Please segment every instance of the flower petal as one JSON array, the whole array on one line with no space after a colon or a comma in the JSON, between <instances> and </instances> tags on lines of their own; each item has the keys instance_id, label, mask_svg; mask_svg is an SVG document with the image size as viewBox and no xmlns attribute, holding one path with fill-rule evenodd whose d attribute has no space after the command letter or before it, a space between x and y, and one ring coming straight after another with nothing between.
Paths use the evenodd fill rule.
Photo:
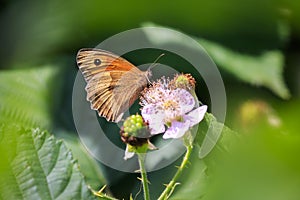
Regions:
<instances>
[{"instance_id":1,"label":"flower petal","mask_svg":"<svg viewBox=\"0 0 300 200\"><path fill-rule=\"evenodd\" d=\"M195 125L201 121L204 117L205 114L207 110L207 106L205 105L202 106L192 111L186 115L184 117L184 121L189 121L190 128L191 127Z\"/></svg>"},{"instance_id":2,"label":"flower petal","mask_svg":"<svg viewBox=\"0 0 300 200\"><path fill-rule=\"evenodd\" d=\"M153 135L161 133L165 131L164 120L164 115L163 111L159 109L156 105L152 104L147 104L149 105L144 106L141 112L141 114L143 117L145 121L149 123L150 133Z\"/></svg>"},{"instance_id":3,"label":"flower petal","mask_svg":"<svg viewBox=\"0 0 300 200\"><path fill-rule=\"evenodd\" d=\"M135 153L134 152L130 152L129 149L128 145L126 145L125 155L124 156L124 160L125 160L129 159L133 157Z\"/></svg>"},{"instance_id":4,"label":"flower petal","mask_svg":"<svg viewBox=\"0 0 300 200\"><path fill-rule=\"evenodd\" d=\"M190 126L189 123L189 121L185 122L173 121L170 128L169 127L163 136L164 139L175 138L179 138L183 136L188 130Z\"/></svg>"},{"instance_id":5,"label":"flower petal","mask_svg":"<svg viewBox=\"0 0 300 200\"><path fill-rule=\"evenodd\" d=\"M180 102L181 114L182 115L186 113L191 111L193 108L195 104L195 101L193 96L187 90L179 88L178 88L173 91L172 90L172 95L174 95L174 98L178 99L178 102Z\"/></svg>"}]
</instances>

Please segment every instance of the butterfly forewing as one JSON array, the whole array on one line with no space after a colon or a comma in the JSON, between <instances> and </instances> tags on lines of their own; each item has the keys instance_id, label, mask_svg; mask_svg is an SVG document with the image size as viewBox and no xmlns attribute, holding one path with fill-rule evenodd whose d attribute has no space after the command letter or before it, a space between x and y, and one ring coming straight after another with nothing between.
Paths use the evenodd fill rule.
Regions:
<instances>
[{"instance_id":1,"label":"butterfly forewing","mask_svg":"<svg viewBox=\"0 0 300 200\"><path fill-rule=\"evenodd\" d=\"M117 70L121 72L125 72L130 70L135 66L124 59L110 52L98 49L82 49L78 52L77 57L77 63L79 67L79 68L83 74L85 79L87 82L96 75L103 72L104 71ZM96 60L99 59L100 63L96 66L95 61Z\"/></svg>"},{"instance_id":2,"label":"butterfly forewing","mask_svg":"<svg viewBox=\"0 0 300 200\"><path fill-rule=\"evenodd\" d=\"M98 111L99 116L103 116L109 121L118 122L121 118L123 114L133 103L137 99L139 94L147 84L147 72L142 71L124 59L110 52L98 49L83 49L78 52L77 59L77 63L87 83L86 89L87 93L87 99L91 104L91 108Z\"/></svg>"}]
</instances>

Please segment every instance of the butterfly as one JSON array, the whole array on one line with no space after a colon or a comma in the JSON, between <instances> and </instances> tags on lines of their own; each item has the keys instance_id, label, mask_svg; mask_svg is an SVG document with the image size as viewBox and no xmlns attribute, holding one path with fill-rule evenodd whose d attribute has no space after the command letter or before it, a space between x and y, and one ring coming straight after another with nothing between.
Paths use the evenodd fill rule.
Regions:
<instances>
[{"instance_id":1,"label":"butterfly","mask_svg":"<svg viewBox=\"0 0 300 200\"><path fill-rule=\"evenodd\" d=\"M99 116L104 117L109 121L118 122L121 120L124 113L135 101L138 97L140 93L147 85L151 76L151 70L142 71L122 57L118 56L111 52L99 49L86 48L78 51L77 58L77 64L87 84L85 88L87 95L87 99L91 104L91 109L96 110Z\"/></svg>"}]
</instances>

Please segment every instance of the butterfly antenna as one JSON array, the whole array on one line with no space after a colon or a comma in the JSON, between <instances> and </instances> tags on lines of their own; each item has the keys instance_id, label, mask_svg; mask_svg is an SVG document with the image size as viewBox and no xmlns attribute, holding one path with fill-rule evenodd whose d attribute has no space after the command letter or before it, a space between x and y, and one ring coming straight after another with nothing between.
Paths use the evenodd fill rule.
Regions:
<instances>
[{"instance_id":1,"label":"butterfly antenna","mask_svg":"<svg viewBox=\"0 0 300 200\"><path fill-rule=\"evenodd\" d=\"M148 83L152 84L152 83L147 75L146 78L148 82Z\"/></svg>"},{"instance_id":2,"label":"butterfly antenna","mask_svg":"<svg viewBox=\"0 0 300 200\"><path fill-rule=\"evenodd\" d=\"M166 54L163 53L159 55L156 59L149 67L147 70L149 74L150 73L151 75L151 69L152 69L158 64L158 60L163 56ZM152 83L149 79L147 75L146 77L147 79L150 84L152 84Z\"/></svg>"},{"instance_id":3,"label":"butterfly antenna","mask_svg":"<svg viewBox=\"0 0 300 200\"><path fill-rule=\"evenodd\" d=\"M149 71L157 65L159 63L157 63L159 59L165 55L164 53L163 53L159 55L156 60L152 63L148 69L148 71Z\"/></svg>"}]
</instances>

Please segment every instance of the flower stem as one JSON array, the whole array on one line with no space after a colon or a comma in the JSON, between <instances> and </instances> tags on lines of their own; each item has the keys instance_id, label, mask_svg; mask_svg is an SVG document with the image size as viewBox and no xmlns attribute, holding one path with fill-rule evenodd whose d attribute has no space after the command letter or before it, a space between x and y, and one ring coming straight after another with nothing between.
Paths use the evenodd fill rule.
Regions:
<instances>
[{"instance_id":1,"label":"flower stem","mask_svg":"<svg viewBox=\"0 0 300 200\"><path fill-rule=\"evenodd\" d=\"M168 199L171 194L176 186L177 185L176 183L177 179L181 176L182 173L184 168L185 168L188 163L189 158L191 154L193 147L192 145L188 145L186 146L187 150L181 164L178 168L177 172L176 173L172 179L167 185L165 189L158 199L159 200L164 200Z\"/></svg>"},{"instance_id":2,"label":"flower stem","mask_svg":"<svg viewBox=\"0 0 300 200\"><path fill-rule=\"evenodd\" d=\"M144 196L144 200L150 200L150 196L148 184L147 174L145 166L145 158L146 154L144 153L138 153L138 157L140 169L141 177L141 181L143 186Z\"/></svg>"},{"instance_id":3,"label":"flower stem","mask_svg":"<svg viewBox=\"0 0 300 200\"><path fill-rule=\"evenodd\" d=\"M92 192L95 196L102 198L100 199L109 200L118 200L114 198L109 196L104 193L103 192L106 187L106 185L102 187L99 191L95 191L91 188L90 188Z\"/></svg>"}]
</instances>

